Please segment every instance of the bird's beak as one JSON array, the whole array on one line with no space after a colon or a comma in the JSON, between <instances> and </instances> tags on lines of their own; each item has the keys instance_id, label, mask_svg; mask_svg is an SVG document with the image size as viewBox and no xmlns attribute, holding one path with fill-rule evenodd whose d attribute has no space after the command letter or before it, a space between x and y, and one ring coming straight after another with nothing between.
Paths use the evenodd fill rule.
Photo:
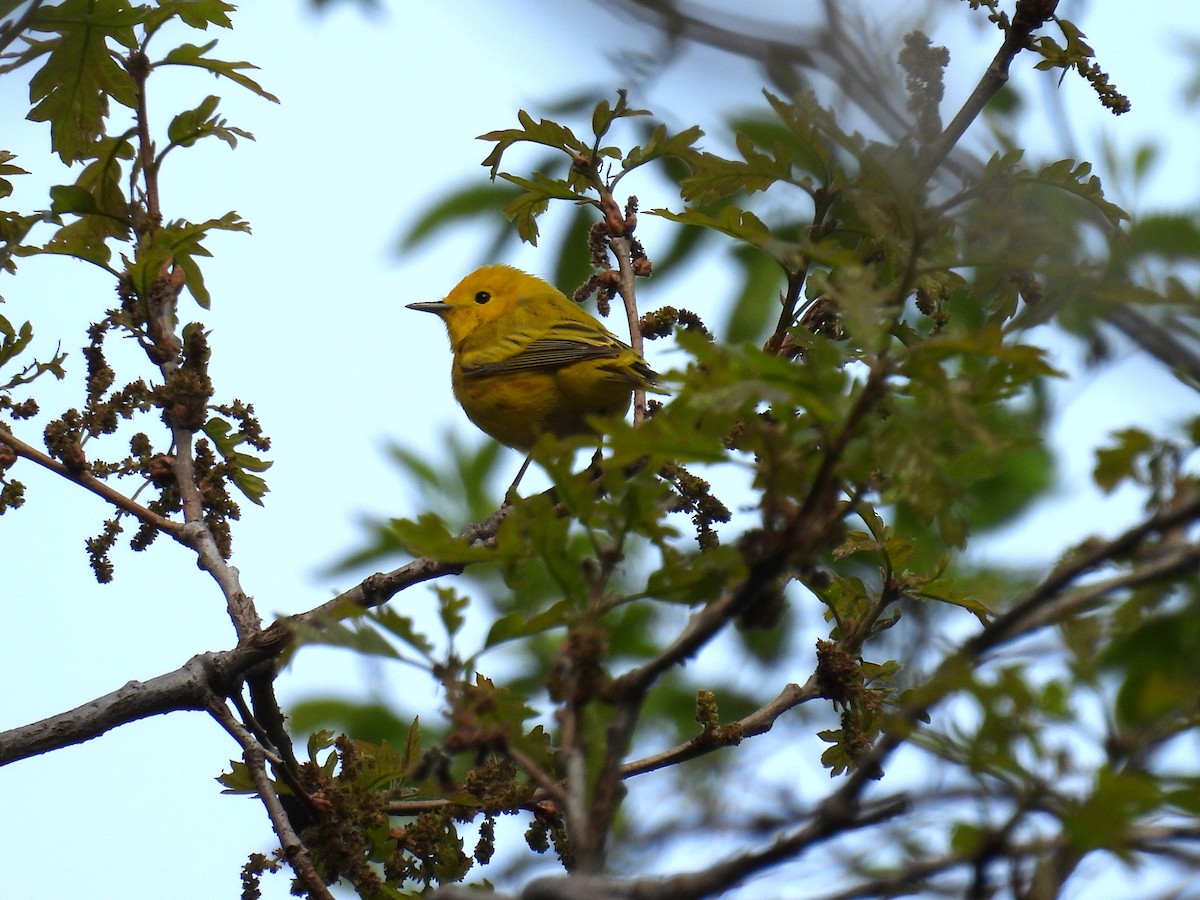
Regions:
<instances>
[{"instance_id":1,"label":"bird's beak","mask_svg":"<svg viewBox=\"0 0 1200 900\"><path fill-rule=\"evenodd\" d=\"M451 309L450 305L441 301L436 301L432 302L419 302L407 304L406 308L418 311L433 313L442 316Z\"/></svg>"}]
</instances>

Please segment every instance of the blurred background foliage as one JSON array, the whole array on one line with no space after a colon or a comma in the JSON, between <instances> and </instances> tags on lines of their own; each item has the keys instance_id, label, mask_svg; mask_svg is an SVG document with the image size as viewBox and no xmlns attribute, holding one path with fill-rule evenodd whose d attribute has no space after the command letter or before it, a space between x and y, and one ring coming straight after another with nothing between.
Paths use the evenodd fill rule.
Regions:
<instances>
[{"instance_id":1,"label":"blurred background foliage","mask_svg":"<svg viewBox=\"0 0 1200 900\"><path fill-rule=\"evenodd\" d=\"M603 516L640 501L646 517L596 523L593 497L550 530L538 497L517 506L504 528L521 534L518 554L465 570L468 615L494 621L489 637L457 652L464 672L502 673L509 687L540 710L539 723L552 730L554 699L546 694L573 614L586 607L586 574L598 561L594 529L621 546L621 563L604 586L620 598L604 618L605 664L614 671L652 659L681 627L687 606L706 602L745 575L748 544L767 522L771 503L802 502L826 451L863 395L878 348L893 341L901 359L876 417L855 424L840 462L846 522L787 579L766 629L734 629L703 659L662 679L648 697L635 753L655 752L696 735L696 691L712 691L724 722L751 714L787 680L811 671L814 637L848 638L865 614L878 616L864 652L881 665L874 685L889 704L926 680L947 649L1049 575L1038 562L985 563L988 535L1020 527L1030 509L1059 491L1053 382L1080 380L1112 358L1114 342L1132 342L1174 376L1195 387L1196 271L1200 243L1195 214L1144 215L1133 222L1108 196L1134 193L1155 159L1152 145L1124 159L1109 145L1105 165L1116 185L1102 192L1088 165L1060 158L1054 142L1028 143L1022 129L1036 100L1007 85L930 183L926 199L908 173L923 146L895 59L903 37L839 4L825 3L811 25L791 29L659 1L616 4L647 25L647 51L615 51L636 107L639 83L652 82L699 41L754 62L763 83L801 106L753 97L753 74L746 78L747 105L720 123L704 122L703 152L667 156L636 184L644 212L661 206L678 227L652 226L653 298L700 311L717 344L682 343L674 359L673 398L641 435L614 434ZM970 795L1019 819L1030 792L1050 778L1085 778L1112 738L1074 717L1080 692L1101 694L1126 719L1146 678L1164 678L1188 652L1174 641L1155 643L1159 657L1139 656L1114 619L1099 623L1091 616L1035 639L1033 665L989 664L955 684L952 714L915 738L922 748L961 768ZM490 444L446 438L453 465L437 465L396 446L394 460L447 527L376 521L348 567L393 565L399 553L446 557L445 536L494 509L507 474ZM686 843L709 828L755 831L750 822L713 821L749 772L811 766L811 751L744 749L705 755L667 774L651 795L672 798L667 824L632 810L612 851L633 865L640 847ZM510 183L467 180L435 200L406 226L396 250L406 254L470 224L492 230L479 262L507 259L520 243L508 220L529 192ZM663 521L653 510L662 485L611 477L617 462L662 455L711 481L733 514L712 553L691 547L678 512ZM1152 513L1190 496L1193 437L1169 443L1165 473L1152 478L1128 437L1099 455L1097 485L1140 482ZM568 293L592 273L586 237L596 214L587 206L549 202L538 242L542 270ZM803 267L807 305L834 298L841 332L804 338L798 368L756 351L771 336L789 280ZM354 731L373 707L318 697L294 709L297 727ZM542 99L531 113L586 134L599 91ZM828 705L799 706L776 724L771 743L788 749L831 721ZM1193 578L1141 589L1104 616L1124 607L1193 609ZM985 839L999 840L989 812L981 822L956 824L948 843L958 864L982 857ZM571 159L540 146L505 170L565 179ZM1084 369L1055 370L1036 349L1074 340L1089 348ZM640 117L623 122L621 152L652 139L657 127L692 125ZM1070 845L1119 850L1120 833L1080 835L1078 814L1063 815ZM825 765L837 771L856 762L842 731L825 729ZM416 708L378 717L368 733L400 741ZM1121 807L1125 827L1166 809L1149 802ZM894 849L915 872L932 848L898 843ZM1098 781L1077 800L1095 814L1112 786ZM814 222L818 187L831 188L826 234ZM984 14L930 5L921 26L933 31L938 17ZM880 867L852 845L843 854L864 876ZM1158 711L1171 717L1194 718L1174 691ZM1056 737L1064 727L1091 747L1068 754ZM570 469L549 466L550 482L569 497ZM722 280L698 297L695 273L715 270ZM945 803L956 777L944 775L929 805ZM1031 847L1014 841L1010 865L1027 866ZM892 318L895 284L904 284L902 306ZM1065 563L1081 551L1062 543Z\"/></svg>"}]
</instances>

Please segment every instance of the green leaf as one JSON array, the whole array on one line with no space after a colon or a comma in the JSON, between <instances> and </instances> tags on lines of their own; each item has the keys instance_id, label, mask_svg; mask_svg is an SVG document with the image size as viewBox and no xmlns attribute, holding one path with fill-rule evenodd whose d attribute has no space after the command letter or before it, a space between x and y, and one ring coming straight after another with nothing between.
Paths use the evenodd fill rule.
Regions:
<instances>
[{"instance_id":1,"label":"green leaf","mask_svg":"<svg viewBox=\"0 0 1200 900\"><path fill-rule=\"evenodd\" d=\"M479 185L471 185L452 191L433 203L408 229L399 241L399 249L403 251L422 245L430 238L488 213L502 210L520 196L520 190L504 184L487 182Z\"/></svg>"},{"instance_id":2,"label":"green leaf","mask_svg":"<svg viewBox=\"0 0 1200 900\"><path fill-rule=\"evenodd\" d=\"M622 169L627 171L666 156L671 156L689 159L694 156L693 146L705 133L696 125L674 134L668 135L665 125L660 124L654 129L649 138L641 144L630 149L624 156L622 163Z\"/></svg>"},{"instance_id":3,"label":"green leaf","mask_svg":"<svg viewBox=\"0 0 1200 900\"><path fill-rule=\"evenodd\" d=\"M1009 450L998 459L995 473L978 480L972 487L973 504L966 514L973 533L1005 526L1012 522L1052 488L1056 471L1056 458L1044 444L1033 446Z\"/></svg>"},{"instance_id":4,"label":"green leaf","mask_svg":"<svg viewBox=\"0 0 1200 900\"><path fill-rule=\"evenodd\" d=\"M779 315L780 305L779 297L784 286L783 274L777 263L769 257L748 246L734 247L732 255L742 278L738 292L722 330L727 342L734 344L748 341L761 344L767 329Z\"/></svg>"},{"instance_id":5,"label":"green leaf","mask_svg":"<svg viewBox=\"0 0 1200 900\"><path fill-rule=\"evenodd\" d=\"M1081 802L1073 803L1065 810L1063 817L1064 833L1073 848L1084 851L1105 849L1122 856L1132 851L1130 831L1138 819L1155 811L1162 800L1160 785L1150 773L1138 771L1115 771L1105 766L1099 770L1092 793Z\"/></svg>"},{"instance_id":6,"label":"green leaf","mask_svg":"<svg viewBox=\"0 0 1200 900\"><path fill-rule=\"evenodd\" d=\"M1124 249L1134 256L1156 256L1172 260L1194 260L1200 258L1200 226L1191 216L1159 214L1140 217L1130 225Z\"/></svg>"},{"instance_id":7,"label":"green leaf","mask_svg":"<svg viewBox=\"0 0 1200 900\"><path fill-rule=\"evenodd\" d=\"M769 91L762 92L776 114L791 134L791 140L774 139L770 142L787 150L786 154L793 164L804 171L819 175L822 181L829 180L830 165L833 161L834 146L853 147L857 140L841 130L833 114L816 102L815 96L810 93L798 93L787 102ZM742 130L753 136L760 133L752 125L742 124Z\"/></svg>"},{"instance_id":8,"label":"green leaf","mask_svg":"<svg viewBox=\"0 0 1200 900\"><path fill-rule=\"evenodd\" d=\"M348 649L365 656L375 656L391 659L398 659L402 658L398 651L373 627L369 627L361 621L349 625L342 622L328 621L316 627L285 619L285 623L296 635L298 641L306 645L321 645Z\"/></svg>"},{"instance_id":9,"label":"green leaf","mask_svg":"<svg viewBox=\"0 0 1200 900\"><path fill-rule=\"evenodd\" d=\"M500 177L523 189L523 192L510 202L503 210L505 215L517 225L518 233L524 241L536 246L538 235L538 228L536 220L548 207L550 199L580 200L580 196L565 180L549 178L541 173L534 173L533 179L526 179L500 172Z\"/></svg>"},{"instance_id":10,"label":"green leaf","mask_svg":"<svg viewBox=\"0 0 1200 900\"><path fill-rule=\"evenodd\" d=\"M133 261L126 260L127 270L140 297L148 297L165 263L173 262L184 270L186 287L202 308L208 308L210 300L196 257L212 256L201 243L210 230L220 230L249 233L249 225L233 211L218 219L211 219L199 224L178 220L166 224L140 245Z\"/></svg>"},{"instance_id":11,"label":"green leaf","mask_svg":"<svg viewBox=\"0 0 1200 900\"><path fill-rule=\"evenodd\" d=\"M225 28L233 28L229 14L236 9L234 5L223 0L174 0L174 2L159 0L162 8L177 16L186 24L193 28L205 31L210 23Z\"/></svg>"},{"instance_id":12,"label":"green leaf","mask_svg":"<svg viewBox=\"0 0 1200 900\"><path fill-rule=\"evenodd\" d=\"M969 612L977 618L981 624L985 626L991 622L995 613L969 591L950 590L944 593L938 593L928 590L922 590L917 596L958 607Z\"/></svg>"},{"instance_id":13,"label":"green leaf","mask_svg":"<svg viewBox=\"0 0 1200 900\"><path fill-rule=\"evenodd\" d=\"M132 8L123 2L97 4L88 0L67 0L59 5L42 7L30 25L31 31L49 33L56 36L44 41L30 41L30 48L18 59L20 65L45 54L46 60L30 80L30 100L35 104L28 115L29 120L49 122L53 149L67 165L85 157L92 142L104 134L110 99L130 108L136 107L137 91L135 83L108 45L110 38L128 49L136 46L133 28L148 15L145 7Z\"/></svg>"},{"instance_id":14,"label":"green leaf","mask_svg":"<svg viewBox=\"0 0 1200 900\"><path fill-rule=\"evenodd\" d=\"M526 612L519 611L506 614L496 619L489 631L484 644L486 650L498 645L518 638L527 637L565 626L570 619L572 612L572 604L561 600L547 609L531 616Z\"/></svg>"},{"instance_id":15,"label":"green leaf","mask_svg":"<svg viewBox=\"0 0 1200 900\"><path fill-rule=\"evenodd\" d=\"M361 767L356 771L354 784L364 791L378 791L389 792L403 787L407 768L401 754L397 753L389 741L385 738L376 745L361 739L356 739L355 743L361 755Z\"/></svg>"},{"instance_id":16,"label":"green leaf","mask_svg":"<svg viewBox=\"0 0 1200 900\"><path fill-rule=\"evenodd\" d=\"M13 327L10 321L0 314L0 367L24 351L34 337L31 323L27 321L21 325L19 331Z\"/></svg>"},{"instance_id":17,"label":"green leaf","mask_svg":"<svg viewBox=\"0 0 1200 900\"><path fill-rule=\"evenodd\" d=\"M528 498L514 509L501 525L497 535L497 548L507 561L532 561L541 572L548 576L562 597L581 605L587 601L587 586L578 554L573 552L572 541L575 535L570 519L553 513L548 497L541 495ZM511 568L507 573L510 587L521 594L521 583L513 580L519 574Z\"/></svg>"},{"instance_id":18,"label":"green leaf","mask_svg":"<svg viewBox=\"0 0 1200 900\"><path fill-rule=\"evenodd\" d=\"M421 655L428 659L435 649L432 641L423 633L416 629L413 619L400 613L388 606L384 606L367 612L364 618L415 650Z\"/></svg>"},{"instance_id":19,"label":"green leaf","mask_svg":"<svg viewBox=\"0 0 1200 900\"><path fill-rule=\"evenodd\" d=\"M1200 678L1194 664L1200 651L1200 623L1192 610L1185 608L1182 612L1156 616L1114 639L1102 657L1102 664L1108 671L1119 673L1122 677L1115 708L1118 723L1133 730L1161 727L1181 716L1190 714L1200 689Z\"/></svg>"},{"instance_id":20,"label":"green leaf","mask_svg":"<svg viewBox=\"0 0 1200 900\"><path fill-rule=\"evenodd\" d=\"M681 181L681 196L690 203L708 204L742 193L750 194L766 190L779 181L790 181L792 172L792 162L780 154L769 155L756 149L751 139L741 133L736 136L737 149L744 159L732 160L709 153L693 153L686 159L693 173Z\"/></svg>"},{"instance_id":21,"label":"green leaf","mask_svg":"<svg viewBox=\"0 0 1200 900\"><path fill-rule=\"evenodd\" d=\"M230 760L230 771L217 777L217 781L224 787L223 794L253 794L257 792L257 788L249 767L245 762L241 761Z\"/></svg>"},{"instance_id":22,"label":"green leaf","mask_svg":"<svg viewBox=\"0 0 1200 900\"><path fill-rule=\"evenodd\" d=\"M951 852L957 857L968 859L975 857L989 835L982 827L974 823L966 822L955 822L951 830L950 843Z\"/></svg>"},{"instance_id":23,"label":"green leaf","mask_svg":"<svg viewBox=\"0 0 1200 900\"><path fill-rule=\"evenodd\" d=\"M269 492L269 488L265 480L251 472L249 466L244 464L233 469L230 476L233 483L246 498L260 506L264 505L263 497ZM273 463L254 460L265 468ZM244 459L251 459L242 454L237 455Z\"/></svg>"},{"instance_id":24,"label":"green leaf","mask_svg":"<svg viewBox=\"0 0 1200 900\"><path fill-rule=\"evenodd\" d=\"M728 204L715 215L690 207L686 208L683 213L676 213L666 209L653 209L648 213L682 224L691 225L714 230L767 251L779 245L768 226L752 212Z\"/></svg>"},{"instance_id":25,"label":"green leaf","mask_svg":"<svg viewBox=\"0 0 1200 900\"><path fill-rule=\"evenodd\" d=\"M1097 486L1106 493L1110 493L1125 481L1134 480L1138 477L1138 462L1154 448L1154 441L1147 432L1135 427L1114 432L1113 436L1116 440L1115 445L1097 450L1095 455L1096 459L1093 471L1093 479Z\"/></svg>"},{"instance_id":26,"label":"green leaf","mask_svg":"<svg viewBox=\"0 0 1200 900\"><path fill-rule=\"evenodd\" d=\"M652 598L695 605L707 602L727 592L730 586L742 580L746 571L746 562L741 552L735 547L722 545L700 552L684 554L671 550L665 551L663 564L650 574L644 593Z\"/></svg>"},{"instance_id":27,"label":"green leaf","mask_svg":"<svg viewBox=\"0 0 1200 900\"><path fill-rule=\"evenodd\" d=\"M313 762L317 762L317 758L320 753L333 747L335 743L335 737L333 732L329 730L315 730L309 737L306 743L306 748L309 760Z\"/></svg>"},{"instance_id":28,"label":"green leaf","mask_svg":"<svg viewBox=\"0 0 1200 900\"><path fill-rule=\"evenodd\" d=\"M1118 226L1122 221L1131 219L1129 214L1120 207L1105 198L1099 177L1091 175L1091 163L1065 159L1046 166L1035 175L1027 175L1023 180L1029 183L1054 187L1079 198L1091 204L1101 213L1111 226Z\"/></svg>"},{"instance_id":29,"label":"green leaf","mask_svg":"<svg viewBox=\"0 0 1200 900\"><path fill-rule=\"evenodd\" d=\"M278 97L267 91L258 83L243 73L243 70L258 70L257 66L245 61L232 62L213 59L205 55L217 45L217 39L202 46L185 43L173 49L154 66L171 65L182 65L202 68L218 76L227 78L258 95L272 102L279 103Z\"/></svg>"},{"instance_id":30,"label":"green leaf","mask_svg":"<svg viewBox=\"0 0 1200 900\"><path fill-rule=\"evenodd\" d=\"M440 618L448 636L453 637L458 633L465 621L462 613L470 604L469 598L458 594L453 588L437 585L435 589L438 599L438 610Z\"/></svg>"},{"instance_id":31,"label":"green leaf","mask_svg":"<svg viewBox=\"0 0 1200 900\"><path fill-rule=\"evenodd\" d=\"M232 148L236 148L238 137L254 140L253 135L247 131L227 125L225 119L213 115L220 98L210 95L198 107L180 113L173 119L168 128L168 135L172 146L190 147L204 137L214 136L226 142Z\"/></svg>"},{"instance_id":32,"label":"green leaf","mask_svg":"<svg viewBox=\"0 0 1200 900\"><path fill-rule=\"evenodd\" d=\"M46 254L67 256L83 261L91 262L109 270L108 264L112 254L103 236L98 235L91 218L83 218L59 229L51 239L41 248L21 248L16 255Z\"/></svg>"},{"instance_id":33,"label":"green leaf","mask_svg":"<svg viewBox=\"0 0 1200 900\"><path fill-rule=\"evenodd\" d=\"M89 214L95 214L99 212L95 199L89 191L77 185L55 185L50 188L51 204L51 212L57 215L68 214L84 215Z\"/></svg>"},{"instance_id":34,"label":"green leaf","mask_svg":"<svg viewBox=\"0 0 1200 900\"><path fill-rule=\"evenodd\" d=\"M483 165L489 166L492 179L499 175L499 168L504 152L516 143L525 142L540 144L565 152L570 156L585 155L589 152L588 146L578 139L569 128L552 121L541 119L535 122L526 110L520 110L517 117L522 128L497 130L478 136L479 140L494 142L496 146L483 161Z\"/></svg>"},{"instance_id":35,"label":"green leaf","mask_svg":"<svg viewBox=\"0 0 1200 900\"><path fill-rule=\"evenodd\" d=\"M234 6L221 0L158 0L156 7L149 10L144 22L146 39L141 46L145 47L149 38L160 30L163 25L174 19L178 19L190 27L200 30L206 30L211 23L223 28L232 28L232 21L227 13L234 11Z\"/></svg>"},{"instance_id":36,"label":"green leaf","mask_svg":"<svg viewBox=\"0 0 1200 900\"><path fill-rule=\"evenodd\" d=\"M853 765L853 761L844 742L842 729L831 729L817 732L817 736L822 740L832 745L824 750L820 758L822 765L830 770L830 776L834 777L845 772Z\"/></svg>"},{"instance_id":37,"label":"green leaf","mask_svg":"<svg viewBox=\"0 0 1200 900\"><path fill-rule=\"evenodd\" d=\"M403 768L408 772L421 756L421 741L420 716L414 718L408 730L402 762Z\"/></svg>"},{"instance_id":38,"label":"green leaf","mask_svg":"<svg viewBox=\"0 0 1200 900\"><path fill-rule=\"evenodd\" d=\"M16 155L8 151L0 150L0 176L29 174L27 171L18 166L11 164L11 160L15 159ZM10 196L13 189L12 183L6 178L0 177L0 199ZM8 239L0 232L0 241Z\"/></svg>"},{"instance_id":39,"label":"green leaf","mask_svg":"<svg viewBox=\"0 0 1200 900\"><path fill-rule=\"evenodd\" d=\"M206 422L202 430L212 440L229 468L230 477L236 487L250 500L258 505L263 505L262 499L269 490L265 481L253 473L266 471L274 464L236 449L248 439L244 432L233 430L233 426L224 419L213 417Z\"/></svg>"},{"instance_id":40,"label":"green leaf","mask_svg":"<svg viewBox=\"0 0 1200 900\"><path fill-rule=\"evenodd\" d=\"M649 111L644 109L635 109L628 106L627 99L627 92L623 90L617 90L618 99L615 106L610 105L608 101L603 99L597 103L594 109L592 119L592 128L598 142L607 133L616 118L651 115Z\"/></svg>"},{"instance_id":41,"label":"green leaf","mask_svg":"<svg viewBox=\"0 0 1200 900\"><path fill-rule=\"evenodd\" d=\"M107 243L111 237L127 242L131 233L131 217L122 182L121 159L132 157L132 149L124 138L103 138L93 143L86 154L95 159L85 167L74 185L55 185L50 188L52 218L60 223L63 215L79 216L78 220L60 228L42 248L23 248L28 252L68 255L106 267L112 253Z\"/></svg>"},{"instance_id":42,"label":"green leaf","mask_svg":"<svg viewBox=\"0 0 1200 900\"><path fill-rule=\"evenodd\" d=\"M450 532L441 518L430 513L424 513L416 521L405 519L392 519L388 530L396 544L414 557L422 557L446 563L462 564L494 560L502 558L496 549L471 544L466 538Z\"/></svg>"}]
</instances>

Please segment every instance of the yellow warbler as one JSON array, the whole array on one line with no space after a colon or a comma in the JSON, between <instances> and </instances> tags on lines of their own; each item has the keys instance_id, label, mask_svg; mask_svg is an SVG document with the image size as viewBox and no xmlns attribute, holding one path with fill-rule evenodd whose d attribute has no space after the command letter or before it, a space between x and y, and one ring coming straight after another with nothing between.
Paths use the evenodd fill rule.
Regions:
<instances>
[{"instance_id":1,"label":"yellow warbler","mask_svg":"<svg viewBox=\"0 0 1200 900\"><path fill-rule=\"evenodd\" d=\"M634 388L652 389L657 375L639 354L608 331L602 324L546 281L509 266L489 264L466 276L442 301L407 304L409 309L434 313L444 321L453 353L452 386L456 398L473 424L503 444L527 452L543 432L561 436L589 432L588 417L615 415L627 411Z\"/></svg>"}]
</instances>

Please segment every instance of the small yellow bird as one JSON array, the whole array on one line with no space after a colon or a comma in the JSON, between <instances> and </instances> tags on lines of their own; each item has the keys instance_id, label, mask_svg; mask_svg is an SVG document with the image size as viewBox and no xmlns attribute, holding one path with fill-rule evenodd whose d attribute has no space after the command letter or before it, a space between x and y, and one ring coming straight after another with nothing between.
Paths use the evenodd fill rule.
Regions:
<instances>
[{"instance_id":1,"label":"small yellow bird","mask_svg":"<svg viewBox=\"0 0 1200 900\"><path fill-rule=\"evenodd\" d=\"M588 417L617 415L626 412L634 389L653 389L658 376L637 352L614 336L596 319L546 281L507 265L487 265L466 276L442 301L413 303L406 308L437 314L445 323L453 353L452 386L456 398L473 424L504 445L528 452L542 433L562 436L592 432Z\"/></svg>"}]
</instances>

